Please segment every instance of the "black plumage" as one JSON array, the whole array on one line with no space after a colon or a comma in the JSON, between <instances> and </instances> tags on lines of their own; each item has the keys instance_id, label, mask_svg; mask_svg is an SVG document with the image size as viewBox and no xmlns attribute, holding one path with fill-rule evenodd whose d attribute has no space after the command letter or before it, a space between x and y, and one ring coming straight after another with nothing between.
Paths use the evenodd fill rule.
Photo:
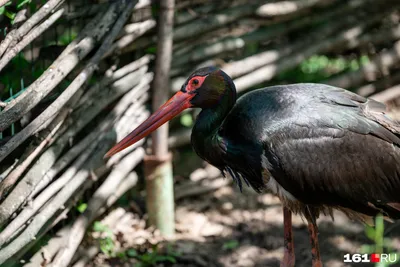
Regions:
<instances>
[{"instance_id":1,"label":"black plumage","mask_svg":"<svg viewBox=\"0 0 400 267\"><path fill-rule=\"evenodd\" d=\"M263 154L268 162L267 171L282 187L300 202L318 210L322 206L350 209L357 212L372 216L380 212L392 218L400 218L400 127L384 115L384 104L360 96L339 88L318 84L294 84L286 86L276 86L255 90L238 99L219 129L218 135L222 141L224 150L223 159L226 167L241 174L248 180L255 190L260 191L265 188L261 158Z\"/></svg>"}]
</instances>

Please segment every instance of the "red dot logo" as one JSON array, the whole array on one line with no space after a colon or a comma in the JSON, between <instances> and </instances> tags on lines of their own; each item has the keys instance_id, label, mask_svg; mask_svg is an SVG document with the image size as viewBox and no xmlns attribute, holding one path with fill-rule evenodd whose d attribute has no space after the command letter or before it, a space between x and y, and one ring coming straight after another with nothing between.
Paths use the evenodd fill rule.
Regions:
<instances>
[{"instance_id":1,"label":"red dot logo","mask_svg":"<svg viewBox=\"0 0 400 267\"><path fill-rule=\"evenodd\" d=\"M380 262L380 255L376 253L372 253L370 258L371 262L376 263L376 262Z\"/></svg>"}]
</instances>

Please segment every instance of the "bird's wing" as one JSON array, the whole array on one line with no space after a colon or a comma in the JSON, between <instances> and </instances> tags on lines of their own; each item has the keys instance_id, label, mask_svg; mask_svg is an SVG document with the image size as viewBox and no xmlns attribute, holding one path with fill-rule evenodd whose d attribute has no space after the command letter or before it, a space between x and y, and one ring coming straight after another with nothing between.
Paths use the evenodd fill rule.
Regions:
<instances>
[{"instance_id":1,"label":"bird's wing","mask_svg":"<svg viewBox=\"0 0 400 267\"><path fill-rule=\"evenodd\" d=\"M400 127L384 115L384 105L378 102L364 98L342 89L333 88L315 95L315 101L309 104L305 104L299 112L290 120L269 132L263 141L265 154L271 174L281 186L299 200L307 204L338 206L355 210L365 214L374 215L378 210L393 218L400 218Z\"/></svg>"},{"instance_id":2,"label":"bird's wing","mask_svg":"<svg viewBox=\"0 0 400 267\"><path fill-rule=\"evenodd\" d=\"M331 120L332 126L338 126L362 134L373 134L389 142L396 144L400 146L400 125L385 115L386 107L383 103L363 97L341 88L328 87L332 89L324 92L320 99L324 102L326 101L329 105L321 105L321 107L331 109L330 113L322 111L325 121L328 116Z\"/></svg>"}]
</instances>

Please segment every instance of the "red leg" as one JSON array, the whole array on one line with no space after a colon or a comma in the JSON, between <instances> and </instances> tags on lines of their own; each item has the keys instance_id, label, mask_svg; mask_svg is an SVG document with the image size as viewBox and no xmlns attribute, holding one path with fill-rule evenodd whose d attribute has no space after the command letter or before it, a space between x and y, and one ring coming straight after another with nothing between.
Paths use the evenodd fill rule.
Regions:
<instances>
[{"instance_id":1,"label":"red leg","mask_svg":"<svg viewBox=\"0 0 400 267\"><path fill-rule=\"evenodd\" d=\"M293 241L292 224L292 216L291 212L288 208L284 207L283 209L284 223L284 255L283 260L280 266L283 267L294 267L295 263L294 245Z\"/></svg>"},{"instance_id":2,"label":"red leg","mask_svg":"<svg viewBox=\"0 0 400 267\"><path fill-rule=\"evenodd\" d=\"M312 267L322 267L322 263L320 254L318 238L318 228L316 223L315 216L314 216L310 214L310 218L307 216L309 234L310 234L311 249L312 253Z\"/></svg>"}]
</instances>

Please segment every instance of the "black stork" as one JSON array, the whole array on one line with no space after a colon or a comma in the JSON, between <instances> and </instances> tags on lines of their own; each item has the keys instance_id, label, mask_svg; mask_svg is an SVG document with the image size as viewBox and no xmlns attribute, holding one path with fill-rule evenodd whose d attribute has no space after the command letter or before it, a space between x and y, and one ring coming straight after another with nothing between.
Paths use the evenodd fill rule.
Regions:
<instances>
[{"instance_id":1,"label":"black stork","mask_svg":"<svg viewBox=\"0 0 400 267\"><path fill-rule=\"evenodd\" d=\"M110 150L105 156L110 156L133 144L146 136L187 108L202 108L192 131L191 142L194 149L201 158L218 168L223 174L228 172L240 187L243 180L258 193L268 189L279 197L284 207L284 228L285 244L284 257L281 266L294 266L295 261L291 219L291 213L300 214L308 221L312 251L312 266L322 266L318 244L316 220L320 213L332 215L332 209L339 209L352 218L360 219L364 221L380 213L388 218L400 219L400 126L385 115L385 105L372 99L368 99L343 89L326 85L309 83L267 87L249 92L237 99L235 86L231 78L221 70L213 67L196 70L186 81L177 93L136 129Z\"/></svg>"}]
</instances>

